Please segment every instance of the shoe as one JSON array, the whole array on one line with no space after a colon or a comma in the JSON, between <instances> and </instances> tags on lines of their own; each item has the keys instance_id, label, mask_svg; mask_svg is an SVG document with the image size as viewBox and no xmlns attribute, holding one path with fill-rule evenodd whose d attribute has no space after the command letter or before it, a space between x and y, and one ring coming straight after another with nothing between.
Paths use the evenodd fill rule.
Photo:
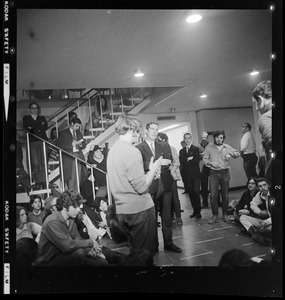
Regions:
<instances>
[{"instance_id":1,"label":"shoe","mask_svg":"<svg viewBox=\"0 0 285 300\"><path fill-rule=\"evenodd\" d=\"M157 222L157 227L161 227L161 223L159 222Z\"/></svg>"},{"instance_id":2,"label":"shoe","mask_svg":"<svg viewBox=\"0 0 285 300\"><path fill-rule=\"evenodd\" d=\"M249 232L245 229L247 228L242 227L240 230L240 231L242 234L246 234Z\"/></svg>"},{"instance_id":3,"label":"shoe","mask_svg":"<svg viewBox=\"0 0 285 300\"><path fill-rule=\"evenodd\" d=\"M185 211L183 210L182 208L180 211L181 213Z\"/></svg>"},{"instance_id":4,"label":"shoe","mask_svg":"<svg viewBox=\"0 0 285 300\"><path fill-rule=\"evenodd\" d=\"M199 213L195 215L195 218L202 218L202 215Z\"/></svg>"},{"instance_id":5,"label":"shoe","mask_svg":"<svg viewBox=\"0 0 285 300\"><path fill-rule=\"evenodd\" d=\"M187 194L187 192L185 191L181 194Z\"/></svg>"},{"instance_id":6,"label":"shoe","mask_svg":"<svg viewBox=\"0 0 285 300\"><path fill-rule=\"evenodd\" d=\"M249 235L252 236L256 234L256 230L254 226L250 226L248 230Z\"/></svg>"},{"instance_id":7,"label":"shoe","mask_svg":"<svg viewBox=\"0 0 285 300\"><path fill-rule=\"evenodd\" d=\"M223 217L223 221L226 223L232 222L231 221L231 220L228 215L224 215Z\"/></svg>"},{"instance_id":8,"label":"shoe","mask_svg":"<svg viewBox=\"0 0 285 300\"><path fill-rule=\"evenodd\" d=\"M176 221L178 227L181 227L183 224L183 222L181 218L177 218Z\"/></svg>"},{"instance_id":9,"label":"shoe","mask_svg":"<svg viewBox=\"0 0 285 300\"><path fill-rule=\"evenodd\" d=\"M265 237L259 234L255 234L251 236L252 240L262 245L269 246L270 246L271 240L271 239Z\"/></svg>"},{"instance_id":10,"label":"shoe","mask_svg":"<svg viewBox=\"0 0 285 300\"><path fill-rule=\"evenodd\" d=\"M196 215L196 213L192 213L190 216L190 218L194 218Z\"/></svg>"},{"instance_id":11,"label":"shoe","mask_svg":"<svg viewBox=\"0 0 285 300\"><path fill-rule=\"evenodd\" d=\"M182 251L183 250L179 247L173 244L169 245L165 245L164 247L164 250L173 252L177 253L181 253Z\"/></svg>"},{"instance_id":12,"label":"shoe","mask_svg":"<svg viewBox=\"0 0 285 300\"><path fill-rule=\"evenodd\" d=\"M208 222L208 224L218 223L219 221L219 220L218 216L216 216L214 215Z\"/></svg>"},{"instance_id":13,"label":"shoe","mask_svg":"<svg viewBox=\"0 0 285 300\"><path fill-rule=\"evenodd\" d=\"M208 207L208 205L204 205L204 203L201 207L201 209L209 208Z\"/></svg>"}]
</instances>

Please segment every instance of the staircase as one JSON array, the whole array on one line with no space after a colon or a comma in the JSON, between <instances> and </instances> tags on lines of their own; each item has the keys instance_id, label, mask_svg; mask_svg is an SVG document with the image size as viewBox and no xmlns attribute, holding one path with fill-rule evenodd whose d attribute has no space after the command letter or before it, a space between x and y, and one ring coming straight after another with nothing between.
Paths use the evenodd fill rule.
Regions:
<instances>
[{"instance_id":1,"label":"staircase","mask_svg":"<svg viewBox=\"0 0 285 300\"><path fill-rule=\"evenodd\" d=\"M90 128L84 132L84 138L87 143L87 145L83 152L86 157L95 144L102 144L106 142L115 134L114 125L118 116L124 113L129 113L137 115L150 103L149 94L145 93L142 89L96 89L92 88L86 92L78 99L72 99L68 103L46 118L48 122L48 128L47 135L50 136L50 130L55 126L57 130L66 121L69 112L74 111L82 121L87 120L86 124L90 123ZM52 189L49 187L52 185L57 187L57 191L62 192L64 189L62 174L62 168L60 160L61 154L58 160L49 159L46 167L47 189L36 190L33 186L32 178L30 178L32 189L29 194L25 192L16 194L16 203L29 203L29 195L35 195L39 194L44 199L52 194ZM99 110L99 121L97 126L93 127L91 122L92 114L97 113L97 118ZM31 134L27 132L28 168L31 175L31 166L29 154L29 149L28 136ZM52 144L47 141L41 141L54 149L57 149L58 153L65 151ZM104 112L104 101L109 103L108 110ZM86 162L84 162L86 166L90 168L94 167ZM97 112L95 106L95 105L97 105ZM47 153L44 154L46 158ZM75 157L73 159L79 159Z\"/></svg>"}]
</instances>

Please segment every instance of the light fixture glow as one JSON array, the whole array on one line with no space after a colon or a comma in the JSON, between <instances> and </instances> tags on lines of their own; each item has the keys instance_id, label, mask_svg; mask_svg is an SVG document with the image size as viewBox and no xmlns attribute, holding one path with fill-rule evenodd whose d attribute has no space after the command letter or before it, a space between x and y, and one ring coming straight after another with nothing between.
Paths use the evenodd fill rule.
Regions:
<instances>
[{"instance_id":1,"label":"light fixture glow","mask_svg":"<svg viewBox=\"0 0 285 300\"><path fill-rule=\"evenodd\" d=\"M142 70L143 69L138 69L133 72L135 72L134 76L136 77L140 77L144 76L144 74Z\"/></svg>"},{"instance_id":2,"label":"light fixture glow","mask_svg":"<svg viewBox=\"0 0 285 300\"><path fill-rule=\"evenodd\" d=\"M249 74L252 76L258 75L260 73L254 69L253 69L251 73Z\"/></svg>"},{"instance_id":3,"label":"light fixture glow","mask_svg":"<svg viewBox=\"0 0 285 300\"><path fill-rule=\"evenodd\" d=\"M203 93L200 95L200 98L207 98L207 94Z\"/></svg>"},{"instance_id":4,"label":"light fixture glow","mask_svg":"<svg viewBox=\"0 0 285 300\"><path fill-rule=\"evenodd\" d=\"M194 23L199 22L202 18L202 16L198 14L193 14L189 16L188 16L186 20L186 22L190 23Z\"/></svg>"},{"instance_id":5,"label":"light fixture glow","mask_svg":"<svg viewBox=\"0 0 285 300\"><path fill-rule=\"evenodd\" d=\"M171 125L162 129L159 129L158 132L161 132L166 131L173 128L180 126L180 124L175 124Z\"/></svg>"}]
</instances>

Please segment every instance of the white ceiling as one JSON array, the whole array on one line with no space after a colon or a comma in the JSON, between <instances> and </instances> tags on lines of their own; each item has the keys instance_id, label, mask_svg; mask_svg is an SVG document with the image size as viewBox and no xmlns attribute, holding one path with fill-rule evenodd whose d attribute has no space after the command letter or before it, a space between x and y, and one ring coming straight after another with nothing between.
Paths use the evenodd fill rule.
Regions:
<instances>
[{"instance_id":1,"label":"white ceiling","mask_svg":"<svg viewBox=\"0 0 285 300\"><path fill-rule=\"evenodd\" d=\"M102 10L36 9L18 9L17 14L17 84L18 90L39 89L89 88L149 87L168 87L166 94L169 96L169 87L174 87L176 93L165 100L161 99L160 104L148 108L144 113L168 113L173 106L179 112L226 107L242 107L251 105L251 89L259 80L271 79L272 25L272 12L268 10L218 10L214 9L204 10L195 10L204 17L199 23L191 24L186 23L185 19L189 11L185 10ZM144 78L134 78L133 70L139 67L145 72ZM248 74L254 67L261 72L255 78ZM204 100L199 97L202 92L207 92L208 98Z\"/></svg>"}]
</instances>

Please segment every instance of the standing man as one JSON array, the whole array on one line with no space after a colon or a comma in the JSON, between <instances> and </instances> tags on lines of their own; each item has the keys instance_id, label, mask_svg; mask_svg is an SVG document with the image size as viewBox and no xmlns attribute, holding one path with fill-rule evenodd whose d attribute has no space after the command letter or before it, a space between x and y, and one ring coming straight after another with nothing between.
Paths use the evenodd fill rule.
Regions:
<instances>
[{"instance_id":1,"label":"standing man","mask_svg":"<svg viewBox=\"0 0 285 300\"><path fill-rule=\"evenodd\" d=\"M82 133L79 129L81 124L82 124L80 118L75 117L70 120L70 124L68 128L59 132L59 135L57 141L57 146L61 148L74 156L84 160L86 160L82 151L86 146ZM76 162L74 157L67 154L63 153L62 157L63 167L63 171L64 179L65 183L70 190L79 191L79 187L82 182L86 179L87 175L87 168L82 162L78 161ZM77 180L76 167L76 163L78 168L78 177L79 183Z\"/></svg>"},{"instance_id":2,"label":"standing man","mask_svg":"<svg viewBox=\"0 0 285 300\"><path fill-rule=\"evenodd\" d=\"M208 186L210 172L210 168L203 164L201 172L201 188L202 204L203 204L201 208L208 208L208 197L209 193ZM209 144L208 139L208 134L207 132L203 132L201 136L200 149L200 154L199 152L200 157L200 160L203 160L203 154L204 156L206 146Z\"/></svg>"},{"instance_id":3,"label":"standing man","mask_svg":"<svg viewBox=\"0 0 285 300\"><path fill-rule=\"evenodd\" d=\"M264 149L265 153L265 176L268 180L271 186L272 168L272 160L271 156L272 148L272 96L271 81L269 80L259 82L252 92L252 100L256 106L256 110L261 114L258 121L258 125L259 131L262 137L262 145Z\"/></svg>"},{"instance_id":4,"label":"standing man","mask_svg":"<svg viewBox=\"0 0 285 300\"><path fill-rule=\"evenodd\" d=\"M162 224L162 232L165 250L177 253L183 252L180 248L173 243L172 234L172 215L171 211L172 197L172 184L174 179L171 174L170 167L172 158L170 145L166 142L158 142L157 138L159 126L157 122L151 122L146 125L146 135L144 141L136 146L140 151L142 155L145 174L149 171L151 159L157 160L160 156L164 157L161 165L160 174L157 174L150 186L149 191L156 207L156 220L158 213L158 207L160 207L160 211ZM158 251L158 234L156 228L156 240L155 251Z\"/></svg>"},{"instance_id":5,"label":"standing man","mask_svg":"<svg viewBox=\"0 0 285 300\"><path fill-rule=\"evenodd\" d=\"M29 102L30 115L23 116L23 128L34 135L29 135L30 151L31 165L32 169L32 173L35 183L35 188L37 189L46 188L45 160L44 156L43 141L37 138L36 136L40 137L41 139L48 140L46 133L48 126L45 116L40 116L39 112L40 108L37 102ZM48 154L47 150L46 152L47 156Z\"/></svg>"},{"instance_id":6,"label":"standing man","mask_svg":"<svg viewBox=\"0 0 285 300\"><path fill-rule=\"evenodd\" d=\"M254 137L252 133L251 132L251 124L247 123L244 123L241 129L243 134L243 135L240 142L240 154L243 160L243 167L246 174L248 180L252 177L256 178L257 176L256 170L256 166L258 159L257 155L256 154L256 145Z\"/></svg>"},{"instance_id":7,"label":"standing man","mask_svg":"<svg viewBox=\"0 0 285 300\"><path fill-rule=\"evenodd\" d=\"M188 192L191 204L193 208L193 212L190 216L190 218L201 218L201 205L199 191L200 193L200 171L199 164L200 158L199 154L200 152L199 147L192 145L192 135L189 133L185 133L183 137L186 145L187 146L179 151L179 157L180 163L185 171L186 183L186 191Z\"/></svg>"},{"instance_id":8,"label":"standing man","mask_svg":"<svg viewBox=\"0 0 285 300\"><path fill-rule=\"evenodd\" d=\"M222 204L222 210L223 218L224 222L230 222L230 219L227 214L228 210L228 205L229 197L228 195L230 178L230 174L229 170L230 166L230 158L236 158L240 156L238 150L234 149L229 145L224 143L225 137L224 131L217 131L213 133L214 143L207 146L203 158L204 163L210 168L210 182L211 204L212 212L213 216L208 223L211 224L215 223L219 221L218 214L218 197L219 187L221 188Z\"/></svg>"},{"instance_id":9,"label":"standing man","mask_svg":"<svg viewBox=\"0 0 285 300\"><path fill-rule=\"evenodd\" d=\"M141 121L136 116L123 114L118 117L115 126L115 130L118 134L119 138L113 145L109 151L107 159L107 166L109 185L112 197L116 207L116 213L120 224L127 234L129 243L131 248L129 258L134 260L133 265L143 266L148 265L153 265L153 257L155 253L155 238L157 230L154 205L148 189L157 171L160 167L162 160L162 156L154 162L153 158L151 159L148 172L145 175L142 157L140 151L132 144L137 142L138 137L141 130Z\"/></svg>"}]
</instances>

